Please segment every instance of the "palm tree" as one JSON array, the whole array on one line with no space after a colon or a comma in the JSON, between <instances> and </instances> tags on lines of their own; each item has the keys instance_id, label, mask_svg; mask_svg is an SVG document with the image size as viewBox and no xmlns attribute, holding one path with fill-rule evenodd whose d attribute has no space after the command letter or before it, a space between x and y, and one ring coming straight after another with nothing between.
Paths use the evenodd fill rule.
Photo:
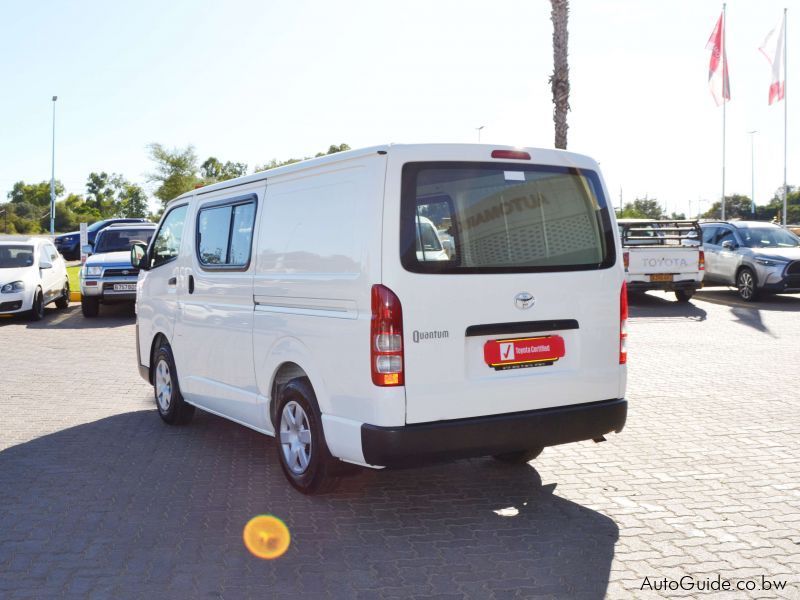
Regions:
<instances>
[{"instance_id":1,"label":"palm tree","mask_svg":"<svg viewBox=\"0 0 800 600\"><path fill-rule=\"evenodd\" d=\"M553 47L554 69L553 73L549 80L553 96L554 110L553 114L555 129L555 148L562 149L567 149L567 113L569 109L569 93L570 89L568 59L568 22L569 0L551 0L551 19L553 23Z\"/></svg>"}]
</instances>

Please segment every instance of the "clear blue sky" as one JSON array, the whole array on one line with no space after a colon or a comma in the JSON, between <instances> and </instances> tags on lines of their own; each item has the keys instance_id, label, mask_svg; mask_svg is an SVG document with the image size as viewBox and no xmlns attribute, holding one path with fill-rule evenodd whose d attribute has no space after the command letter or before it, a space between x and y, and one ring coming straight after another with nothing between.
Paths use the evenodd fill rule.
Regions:
<instances>
[{"instance_id":1,"label":"clear blue sky","mask_svg":"<svg viewBox=\"0 0 800 600\"><path fill-rule=\"evenodd\" d=\"M71 192L82 193L90 171L117 172L143 185L151 168L145 146L156 141L171 147L194 144L201 161L208 156L254 164L316 153L342 141L357 147L389 142L476 142L476 127L484 124L483 142L553 147L552 107L547 79L553 67L549 0L447 1L229 1L6 2L0 27L0 194L4 196L16 180L39 181L50 179L51 96L57 94L56 175ZM570 22L571 103L569 149L593 155L600 162L614 202L647 195L666 203L669 211L705 208L721 193L721 108L715 107L707 86L708 51L704 49L722 5L707 0L572 0ZM728 128L727 192L750 193L750 130L756 129L756 201L766 203L783 179L783 103L768 108L769 65L757 50L767 32L777 23L788 0L733 0L728 3L728 51L733 99L727 106ZM789 6L789 184L800 184L800 113L800 62L793 37L800 23Z\"/></svg>"}]
</instances>

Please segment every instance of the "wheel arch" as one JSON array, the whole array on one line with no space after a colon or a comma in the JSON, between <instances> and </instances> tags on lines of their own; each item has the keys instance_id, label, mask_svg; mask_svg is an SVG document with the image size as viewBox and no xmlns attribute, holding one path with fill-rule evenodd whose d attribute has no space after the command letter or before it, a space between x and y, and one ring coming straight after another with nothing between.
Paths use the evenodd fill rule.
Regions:
<instances>
[{"instance_id":1,"label":"wheel arch","mask_svg":"<svg viewBox=\"0 0 800 600\"><path fill-rule=\"evenodd\" d=\"M148 356L149 363L148 366L148 379L151 385L153 384L153 370L155 355L158 348L161 344L162 340L168 344L170 343L166 335L161 332L157 332L152 339Z\"/></svg>"},{"instance_id":2,"label":"wheel arch","mask_svg":"<svg viewBox=\"0 0 800 600\"><path fill-rule=\"evenodd\" d=\"M277 341L267 353L263 360L259 361L261 365L257 370L258 387L267 399L267 417L269 426L274 426L276 417L277 403L281 389L287 383L293 379L300 378L307 378L313 390L320 414L330 412L330 406L325 383L319 370L314 367L313 353L297 338L286 337Z\"/></svg>"},{"instance_id":3,"label":"wheel arch","mask_svg":"<svg viewBox=\"0 0 800 600\"><path fill-rule=\"evenodd\" d=\"M734 285L738 286L738 282L739 276L742 271L746 269L750 271L753 277L754 281L755 289L758 290L760 283L758 277L757 271L754 266L746 263L741 263L737 268L735 274L734 281Z\"/></svg>"}]
</instances>

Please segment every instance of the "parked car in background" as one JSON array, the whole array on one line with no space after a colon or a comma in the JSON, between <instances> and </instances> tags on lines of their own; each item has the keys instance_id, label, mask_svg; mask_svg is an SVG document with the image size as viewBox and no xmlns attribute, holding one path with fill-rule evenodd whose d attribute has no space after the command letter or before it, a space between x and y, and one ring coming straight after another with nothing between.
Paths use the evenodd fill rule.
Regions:
<instances>
[{"instance_id":1,"label":"parked car in background","mask_svg":"<svg viewBox=\"0 0 800 600\"><path fill-rule=\"evenodd\" d=\"M56 236L54 240L54 245L67 260L76 260L80 259L81 252L80 245L80 231L75 231ZM88 241L92 247L95 243L97 234L105 228L113 224L120 223L131 223L148 222L143 218L113 218L99 221L93 223L87 227Z\"/></svg>"},{"instance_id":2,"label":"parked car in background","mask_svg":"<svg viewBox=\"0 0 800 600\"><path fill-rule=\"evenodd\" d=\"M3 238L0 242L0 314L28 313L31 320L37 321L43 318L45 306L53 301L59 309L66 309L69 303L69 282L64 261L51 242L43 238Z\"/></svg>"},{"instance_id":3,"label":"parked car in background","mask_svg":"<svg viewBox=\"0 0 800 600\"><path fill-rule=\"evenodd\" d=\"M97 317L101 303L135 301L138 269L132 267L130 259L130 250L134 243L149 244L156 227L154 223L112 224L102 230L96 239L93 251L80 270L81 300L82 312L85 317Z\"/></svg>"},{"instance_id":4,"label":"parked car in background","mask_svg":"<svg viewBox=\"0 0 800 600\"><path fill-rule=\"evenodd\" d=\"M747 302L755 300L763 293L791 293L800 292L800 237L776 224L752 221L733 221L729 222L709 222L701 223L707 263L706 278L709 283L736 286L739 296Z\"/></svg>"},{"instance_id":5,"label":"parked car in background","mask_svg":"<svg viewBox=\"0 0 800 600\"><path fill-rule=\"evenodd\" d=\"M627 285L630 292L643 292L649 290L662 290L674 292L679 302L688 302L696 290L702 288L704 272L704 252L701 246L701 232L697 221L682 220L618 219L618 225L620 234Z\"/></svg>"}]
</instances>

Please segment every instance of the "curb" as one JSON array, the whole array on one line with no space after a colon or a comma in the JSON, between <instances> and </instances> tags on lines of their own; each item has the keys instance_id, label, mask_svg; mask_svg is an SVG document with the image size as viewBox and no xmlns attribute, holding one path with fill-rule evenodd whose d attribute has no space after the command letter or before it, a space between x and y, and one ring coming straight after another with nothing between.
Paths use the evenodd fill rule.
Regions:
<instances>
[{"instance_id":1,"label":"curb","mask_svg":"<svg viewBox=\"0 0 800 600\"><path fill-rule=\"evenodd\" d=\"M73 302L80 302L81 300L81 293L79 292L74 291L70 291L70 301Z\"/></svg>"}]
</instances>

